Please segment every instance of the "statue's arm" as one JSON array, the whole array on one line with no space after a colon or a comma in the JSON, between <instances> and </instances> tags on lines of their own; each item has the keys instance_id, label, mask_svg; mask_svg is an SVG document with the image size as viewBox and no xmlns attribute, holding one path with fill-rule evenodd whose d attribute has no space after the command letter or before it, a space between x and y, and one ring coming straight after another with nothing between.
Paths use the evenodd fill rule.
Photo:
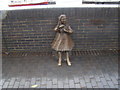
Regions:
<instances>
[{"instance_id":1,"label":"statue's arm","mask_svg":"<svg viewBox=\"0 0 120 90\"><path fill-rule=\"evenodd\" d=\"M73 33L73 31L69 25L69 33Z\"/></svg>"},{"instance_id":2,"label":"statue's arm","mask_svg":"<svg viewBox=\"0 0 120 90\"><path fill-rule=\"evenodd\" d=\"M64 31L68 33L73 33L73 31L70 26L69 26L67 30L65 28Z\"/></svg>"},{"instance_id":3,"label":"statue's arm","mask_svg":"<svg viewBox=\"0 0 120 90\"><path fill-rule=\"evenodd\" d=\"M58 24L54 29L54 31L56 31L57 33L58 29Z\"/></svg>"}]
</instances>

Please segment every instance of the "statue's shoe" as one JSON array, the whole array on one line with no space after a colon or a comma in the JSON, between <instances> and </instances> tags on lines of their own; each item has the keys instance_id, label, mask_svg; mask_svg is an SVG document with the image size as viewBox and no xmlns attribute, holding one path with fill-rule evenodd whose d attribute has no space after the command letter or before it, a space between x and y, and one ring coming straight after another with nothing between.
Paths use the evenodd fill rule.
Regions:
<instances>
[{"instance_id":1,"label":"statue's shoe","mask_svg":"<svg viewBox=\"0 0 120 90\"><path fill-rule=\"evenodd\" d=\"M58 62L58 66L61 66L63 64L59 63Z\"/></svg>"},{"instance_id":2,"label":"statue's shoe","mask_svg":"<svg viewBox=\"0 0 120 90\"><path fill-rule=\"evenodd\" d=\"M67 62L68 66L71 66L71 62Z\"/></svg>"}]
</instances>

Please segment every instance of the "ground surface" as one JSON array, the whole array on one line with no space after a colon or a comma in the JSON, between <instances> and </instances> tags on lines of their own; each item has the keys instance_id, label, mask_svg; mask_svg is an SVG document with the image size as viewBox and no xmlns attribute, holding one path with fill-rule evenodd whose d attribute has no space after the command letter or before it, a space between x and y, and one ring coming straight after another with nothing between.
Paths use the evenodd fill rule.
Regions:
<instances>
[{"instance_id":1,"label":"ground surface","mask_svg":"<svg viewBox=\"0 0 120 90\"><path fill-rule=\"evenodd\" d=\"M57 57L53 56L34 56L36 55L30 56L7 56L3 56L3 81L2 79L3 84L0 84L3 88L33 88L30 86L37 85L35 88L118 88L118 56L115 54L110 54L108 55L76 55L78 56L72 55L71 57L72 65L71 67L67 66L66 62L63 60L62 66L60 67L57 66Z\"/></svg>"}]
</instances>

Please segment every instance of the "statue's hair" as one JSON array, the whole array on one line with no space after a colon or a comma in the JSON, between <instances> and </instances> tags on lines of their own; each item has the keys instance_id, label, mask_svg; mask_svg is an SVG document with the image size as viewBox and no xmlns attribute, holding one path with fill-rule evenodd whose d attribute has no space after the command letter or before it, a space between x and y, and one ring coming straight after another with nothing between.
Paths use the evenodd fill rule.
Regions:
<instances>
[{"instance_id":1,"label":"statue's hair","mask_svg":"<svg viewBox=\"0 0 120 90\"><path fill-rule=\"evenodd\" d=\"M65 14L61 14L58 18L59 20L58 21L58 25L62 24L61 23L61 19L62 17L66 17L66 15Z\"/></svg>"},{"instance_id":2,"label":"statue's hair","mask_svg":"<svg viewBox=\"0 0 120 90\"><path fill-rule=\"evenodd\" d=\"M64 14L63 14L58 17L59 21L62 17L66 17L66 15Z\"/></svg>"},{"instance_id":3,"label":"statue's hair","mask_svg":"<svg viewBox=\"0 0 120 90\"><path fill-rule=\"evenodd\" d=\"M59 18L58 23L56 27L59 27L57 26L61 25L61 19L62 17L66 17L66 15L65 14L61 14L58 18L58 20ZM68 26L68 22L65 27L68 28L69 24Z\"/></svg>"}]
</instances>

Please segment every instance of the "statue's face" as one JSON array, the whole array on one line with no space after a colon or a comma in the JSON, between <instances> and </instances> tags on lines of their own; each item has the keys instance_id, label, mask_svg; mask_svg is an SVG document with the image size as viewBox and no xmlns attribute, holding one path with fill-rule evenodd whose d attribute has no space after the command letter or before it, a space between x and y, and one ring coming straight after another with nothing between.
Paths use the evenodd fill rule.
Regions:
<instances>
[{"instance_id":1,"label":"statue's face","mask_svg":"<svg viewBox=\"0 0 120 90\"><path fill-rule=\"evenodd\" d=\"M67 21L65 16L61 18L61 22L62 24L66 24L66 20Z\"/></svg>"}]
</instances>

